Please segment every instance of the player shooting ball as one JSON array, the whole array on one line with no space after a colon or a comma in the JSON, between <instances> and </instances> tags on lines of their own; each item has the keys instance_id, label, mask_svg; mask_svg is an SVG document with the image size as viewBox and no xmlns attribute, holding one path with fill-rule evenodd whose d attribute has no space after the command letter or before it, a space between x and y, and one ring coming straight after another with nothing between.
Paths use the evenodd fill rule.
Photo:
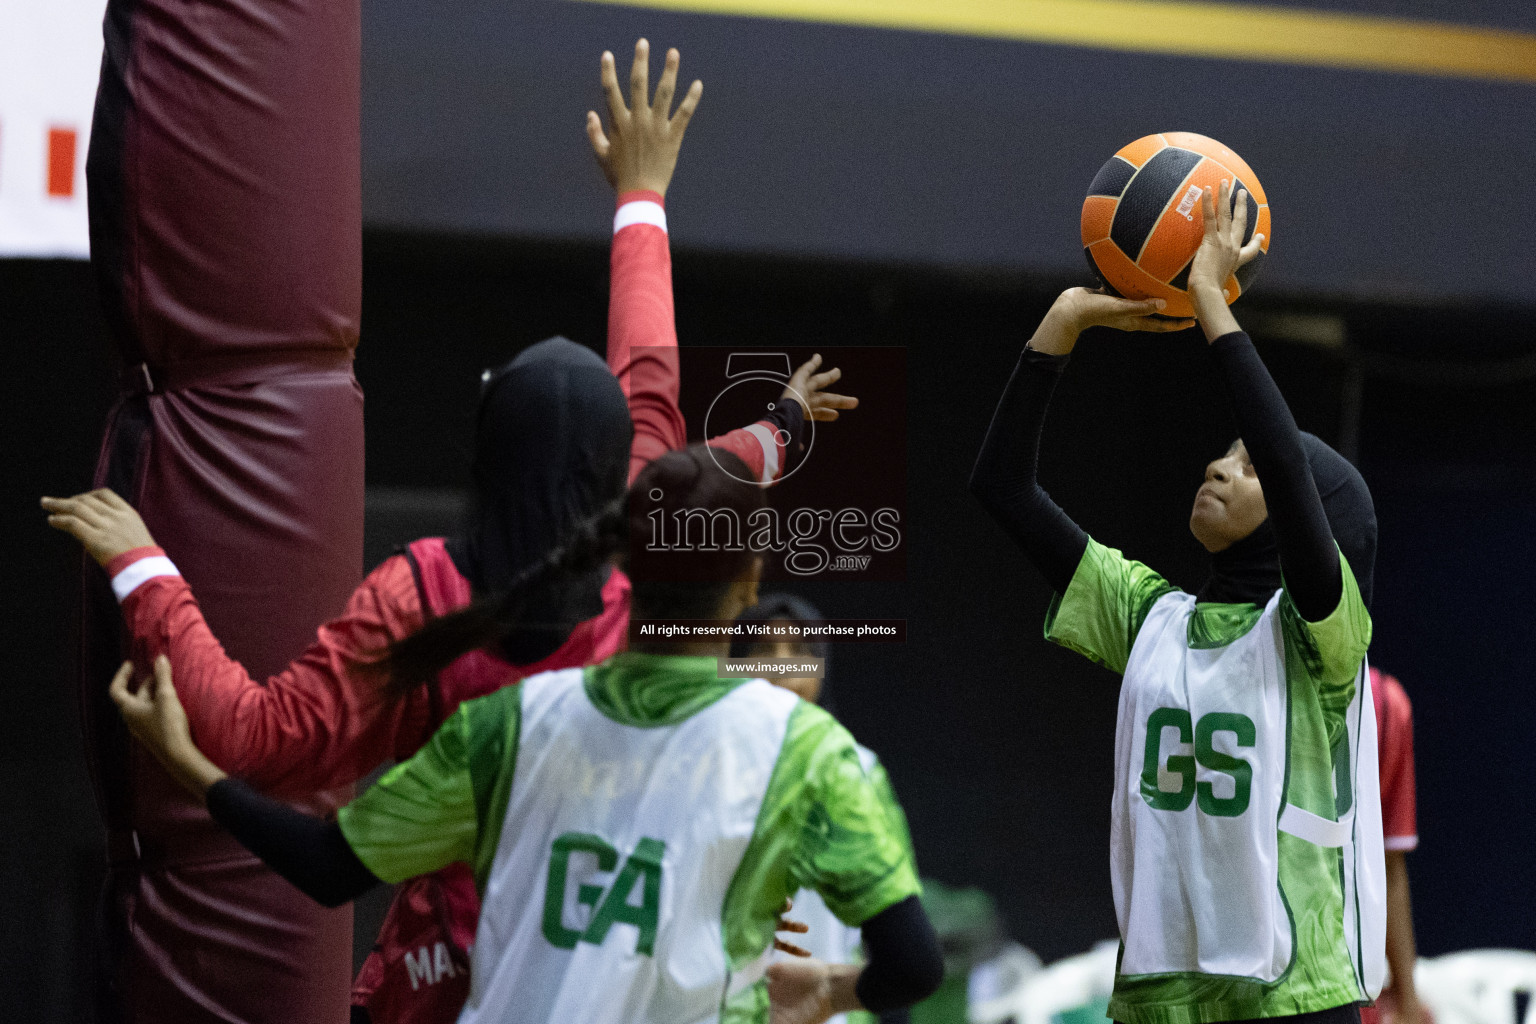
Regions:
<instances>
[{"instance_id":1,"label":"player shooting ball","mask_svg":"<svg viewBox=\"0 0 1536 1024\"><path fill-rule=\"evenodd\" d=\"M1136 301L1074 288L1060 296L1031 339L1000 401L972 477L972 490L1057 591L1045 623L1046 636L1123 675L1116 733L1111 849L1113 895L1123 943L1109 1015L1123 1024L1232 1021L1276 1017L1342 1024L1359 1020L1355 1004L1372 998L1382 978L1382 861L1374 743L1363 660L1371 635L1369 600L1377 530L1369 492L1355 468L1317 438L1299 432L1284 399L1225 301L1224 283L1260 250L1262 234L1245 243L1246 195L1233 204L1224 181L1218 196L1202 191L1203 238L1190 267L1189 288L1196 316L1224 382L1240 438L1207 466L1190 514L1190 530L1211 555L1211 577L1196 595L1183 592L1151 569L1092 539L1051 500L1035 477L1047 403L1081 331L1092 326L1155 331L1183 330L1193 322L1156 319L1162 300Z\"/></svg>"}]
</instances>

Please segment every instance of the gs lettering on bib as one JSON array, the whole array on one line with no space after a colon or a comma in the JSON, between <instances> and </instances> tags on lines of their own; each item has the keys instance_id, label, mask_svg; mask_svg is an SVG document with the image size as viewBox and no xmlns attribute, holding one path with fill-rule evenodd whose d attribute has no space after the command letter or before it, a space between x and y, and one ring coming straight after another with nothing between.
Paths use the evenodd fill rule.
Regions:
<instances>
[{"instance_id":1,"label":"gs lettering on bib","mask_svg":"<svg viewBox=\"0 0 1536 1024\"><path fill-rule=\"evenodd\" d=\"M1251 630L1224 647L1190 648L1187 629L1196 599L1176 591L1157 600L1134 643L1122 684L1116 739L1117 783L1112 805L1112 878L1116 911L1125 945L1119 973L1130 976L1193 973L1275 981L1292 960L1295 938L1279 884L1277 823L1282 806L1287 752L1284 656L1277 595Z\"/></svg>"}]
</instances>

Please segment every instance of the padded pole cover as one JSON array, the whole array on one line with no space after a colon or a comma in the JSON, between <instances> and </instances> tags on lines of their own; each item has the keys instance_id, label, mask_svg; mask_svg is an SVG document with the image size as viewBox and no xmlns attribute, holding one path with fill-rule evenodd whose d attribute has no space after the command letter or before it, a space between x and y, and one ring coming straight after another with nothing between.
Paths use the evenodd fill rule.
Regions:
<instances>
[{"instance_id":1,"label":"padded pole cover","mask_svg":"<svg viewBox=\"0 0 1536 1024\"><path fill-rule=\"evenodd\" d=\"M352 373L361 291L359 80L360 22L358 0L108 0L104 56L88 163L92 254L106 314L125 365L123 395L108 418L96 479L130 499L191 585L216 636L259 679L280 670L313 640L316 626L339 612L362 576L363 398ZM351 966L351 909L324 910L265 868L217 826L144 752L131 745L105 694L112 667L122 655L121 626L103 575L92 568L86 575L81 695L91 773L109 835L106 954L98 995L100 1021L319 1024L347 1020ZM329 812L350 794L318 794L303 807Z\"/></svg>"}]
</instances>

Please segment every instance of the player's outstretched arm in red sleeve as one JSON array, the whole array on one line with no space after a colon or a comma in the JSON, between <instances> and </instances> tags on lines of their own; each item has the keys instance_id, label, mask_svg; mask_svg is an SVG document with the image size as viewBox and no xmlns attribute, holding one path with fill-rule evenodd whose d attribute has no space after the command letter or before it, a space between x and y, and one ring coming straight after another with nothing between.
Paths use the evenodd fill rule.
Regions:
<instances>
[{"instance_id":1,"label":"player's outstretched arm in red sleeve","mask_svg":"<svg viewBox=\"0 0 1536 1024\"><path fill-rule=\"evenodd\" d=\"M818 353L797 368L769 415L748 426L708 440L710 446L730 451L743 460L758 483L768 487L784 477L803 450L802 436L805 419L821 422L835 421L843 410L857 408L858 398L827 392L826 388L840 379L841 371L837 367L818 372L823 359Z\"/></svg>"},{"instance_id":2,"label":"player's outstretched arm in red sleeve","mask_svg":"<svg viewBox=\"0 0 1536 1024\"><path fill-rule=\"evenodd\" d=\"M627 397L634 428L629 475L631 481L648 462L686 443L685 421L678 406L679 368L672 293L670 257L662 197L658 193L638 190L620 193L611 254L611 288L608 334L608 361Z\"/></svg>"},{"instance_id":3,"label":"player's outstretched arm in red sleeve","mask_svg":"<svg viewBox=\"0 0 1536 1024\"><path fill-rule=\"evenodd\" d=\"M683 134L701 96L702 83L695 80L674 115L667 116L676 90L679 51L670 49L653 100L648 87L648 42L638 40L630 74L630 97L627 103L620 89L613 55L605 51L600 62L600 75L611 121L608 133L596 111L587 112L587 132L597 160L618 195L611 258L608 361L627 397L635 430L631 453L630 480L654 458L686 445L686 426L678 404L679 374L669 246L664 197L674 172ZM797 451L803 418L836 420L839 410L856 407L856 399L823 391L841 375L836 368L819 374L820 356L800 367L783 396L796 399L760 421L708 442L740 456L760 483L769 484L780 478Z\"/></svg>"},{"instance_id":4,"label":"player's outstretched arm in red sleeve","mask_svg":"<svg viewBox=\"0 0 1536 1024\"><path fill-rule=\"evenodd\" d=\"M123 611L135 662L146 669L158 654L167 654L181 686L182 700L197 740L216 765L262 789L280 795L301 795L357 781L392 754L400 724L421 710L414 701L384 697L378 683L355 674L360 662L421 625L422 613L413 575L403 557L387 559L353 594L343 614L320 628L315 642L282 672L261 683L229 657L207 623L189 585L151 537L136 511L113 492L102 490L66 499L42 499L51 525L76 537L109 575Z\"/></svg>"},{"instance_id":5,"label":"player's outstretched arm in red sleeve","mask_svg":"<svg viewBox=\"0 0 1536 1024\"><path fill-rule=\"evenodd\" d=\"M684 132L702 94L702 82L694 81L675 112L671 114L680 58L677 49L668 50L664 69L652 99L648 87L648 42L638 40L630 74L630 98L628 104L620 89L612 53L602 53L600 75L610 117L607 133L596 111L587 112L587 133L597 160L618 196L611 261L611 289L608 332L608 362L627 397L635 430L631 453L630 480L655 457L686 444L685 424L678 405L679 375L664 197L674 171Z\"/></svg>"}]
</instances>

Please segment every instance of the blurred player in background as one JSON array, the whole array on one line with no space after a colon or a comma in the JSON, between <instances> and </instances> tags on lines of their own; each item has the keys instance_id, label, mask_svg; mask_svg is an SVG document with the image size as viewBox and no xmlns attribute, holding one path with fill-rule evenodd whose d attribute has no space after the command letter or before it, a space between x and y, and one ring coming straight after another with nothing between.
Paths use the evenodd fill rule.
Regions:
<instances>
[{"instance_id":1,"label":"blurred player in background","mask_svg":"<svg viewBox=\"0 0 1536 1024\"><path fill-rule=\"evenodd\" d=\"M731 641L730 658L820 659L821 675L764 675L770 683L791 691L804 700L832 711L829 689L829 643L817 640L799 641L782 638L760 643L738 638ZM798 942L816 958L832 963L853 963L858 960L859 930L840 921L814 889L802 889L793 895L793 917L808 926L808 931ZM737 621L778 625L823 623L820 611L804 599L785 593L770 593L741 613ZM888 813L894 833L899 835L909 858L915 864L907 822L884 768L873 751L857 742L853 744L861 765ZM880 1014L881 1024L900 1024L909 1018L907 1007ZM847 1017L833 1017L835 1024L843 1024Z\"/></svg>"},{"instance_id":2,"label":"blurred player in background","mask_svg":"<svg viewBox=\"0 0 1536 1024\"><path fill-rule=\"evenodd\" d=\"M197 751L176 698L168 660L156 660L155 677L129 692L130 662L113 682L113 694L136 737L236 836L293 883L327 905L350 900L381 880L401 880L457 862L470 864L484 900L474 947L473 987L460 1022L675 1024L721 1020L772 1024L818 1024L839 1011L907 1006L935 990L944 970L936 937L919 901L916 870L847 733L824 711L765 681L717 678L727 642L644 643L595 667L548 672L461 705L428 744L328 822L293 810L228 777ZM736 456L697 445L661 456L638 474L628 500L611 504L513 584L512 593L604 563L627 548L637 617L731 619L755 600L761 558L746 548L682 548L650 543L654 520L692 510L724 511L743 521L766 506L764 489L743 482L745 467ZM862 968L804 959L769 964L778 909L802 886L816 889L843 920L858 923L869 961ZM473 604L392 645L384 666L392 677L412 678L421 661L480 621Z\"/></svg>"},{"instance_id":3,"label":"blurred player in background","mask_svg":"<svg viewBox=\"0 0 1536 1024\"><path fill-rule=\"evenodd\" d=\"M1370 670L1377 720L1383 827L1386 856L1387 906L1387 932L1386 951L1390 980L1376 1006L1362 1009L1362 1024L1432 1024L1427 1010L1420 1004L1414 982L1414 968L1417 960L1406 855L1418 845L1412 711L1410 700L1398 680L1372 666Z\"/></svg>"},{"instance_id":4,"label":"blurred player in background","mask_svg":"<svg viewBox=\"0 0 1536 1024\"><path fill-rule=\"evenodd\" d=\"M1046 636L1123 675L1117 724L1111 848L1112 886L1122 942L1109 1015L1124 1024L1174 1024L1304 1016L1314 1024L1351 1024L1380 985L1383 906L1377 776L1362 662L1372 634L1368 605L1377 527L1369 493L1354 467L1316 438L1299 432L1284 398L1227 305L1227 281L1260 250L1261 234L1244 243L1247 198L1224 181L1217 196L1201 192L1203 238L1188 275L1195 311L1228 393L1240 440L1208 466L1189 519L1190 529L1212 556L1212 577L1196 596L1179 590L1152 569L1094 541L1051 500L1036 479L1039 443L1050 395L1081 330L1093 325L1168 332L1193 323L1155 319L1161 300L1134 301L1075 288L1063 294L1034 333L999 404L972 476L972 489L1057 590L1046 620ZM1334 787L1336 762L1354 772L1348 786Z\"/></svg>"}]
</instances>

